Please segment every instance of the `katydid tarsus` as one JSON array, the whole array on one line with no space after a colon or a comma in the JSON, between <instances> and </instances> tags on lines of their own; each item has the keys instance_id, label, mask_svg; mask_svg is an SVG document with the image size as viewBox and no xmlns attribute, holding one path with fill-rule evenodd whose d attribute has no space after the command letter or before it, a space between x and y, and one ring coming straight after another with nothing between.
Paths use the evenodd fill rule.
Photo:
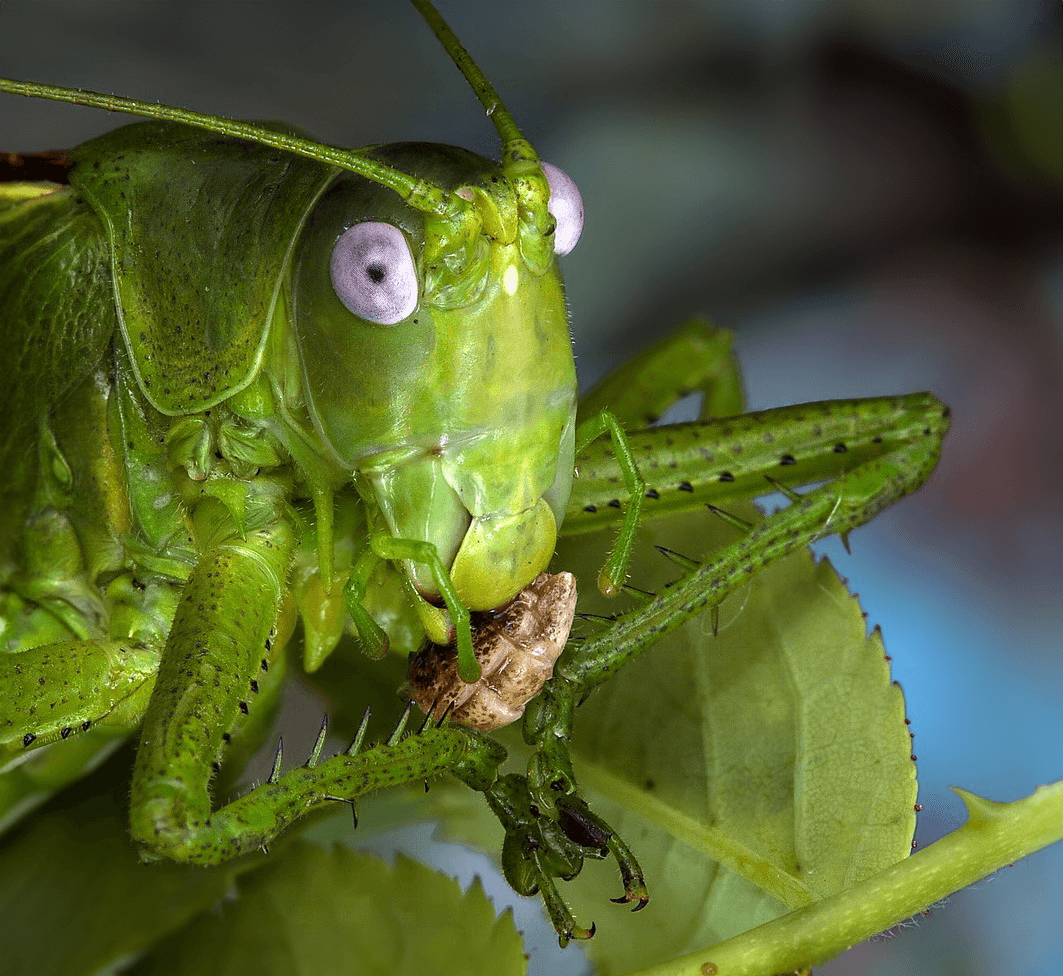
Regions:
<instances>
[{"instance_id":1,"label":"katydid tarsus","mask_svg":"<svg viewBox=\"0 0 1063 976\"><path fill-rule=\"evenodd\" d=\"M617 859L626 901L641 909L649 895L634 852L580 797L568 750L574 708L593 688L696 612L714 613L722 599L775 559L828 534L846 534L921 484L935 465L949 413L931 394L821 403L745 415L728 335L696 321L619 371L579 403L558 257L574 247L583 217L577 191L563 172L540 161L492 87L428 3L415 3L484 105L502 140L501 165L458 149L414 143L351 152L322 145L297 133L108 96L4 80L0 91L62 100L154 118L84 144L59 163L70 185L16 181L0 185L0 296L12 382L5 395L1 605L6 645L0 659L0 816L11 822L140 727L130 823L143 856L209 864L261 848L310 810L446 771L483 793L506 830L502 869L517 892L541 893L561 941L593 934L574 919L555 887L591 856ZM417 651L384 631L377 616L423 631L434 645L415 660L411 692L430 716L421 730L367 748L362 731L345 753L320 761L325 730L304 767L274 775L239 799L213 810L208 786L236 738L264 733L253 724L283 680L283 649L301 618L306 667L319 667L349 625L371 654ZM544 611L521 610L553 554L556 536L619 523L619 536L597 583L606 595L623 589L640 520L691 508L732 521L735 541L589 639L563 651L575 597L566 580ZM470 614L518 618L527 638L506 643L483 675ZM500 774L506 751L485 733L522 715L532 757L527 774ZM787 508L751 525L727 514L726 503L779 489L791 497ZM669 404L694 390L704 395L700 420L683 426L651 426ZM526 657L536 661L534 681L511 677Z\"/></svg>"}]
</instances>

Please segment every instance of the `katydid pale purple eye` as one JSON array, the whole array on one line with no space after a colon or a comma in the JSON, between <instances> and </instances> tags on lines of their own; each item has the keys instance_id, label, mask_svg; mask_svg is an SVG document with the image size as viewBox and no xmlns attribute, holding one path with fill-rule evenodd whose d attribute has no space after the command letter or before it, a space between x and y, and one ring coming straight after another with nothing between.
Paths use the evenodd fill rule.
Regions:
<instances>
[{"instance_id":1,"label":"katydid pale purple eye","mask_svg":"<svg viewBox=\"0 0 1063 976\"><path fill-rule=\"evenodd\" d=\"M583 201L574 181L558 167L542 161L540 164L550 186L549 211L554 217L557 223L554 240L554 252L560 255L568 254L575 246L583 229L584 214Z\"/></svg>"},{"instance_id":2,"label":"katydid pale purple eye","mask_svg":"<svg viewBox=\"0 0 1063 976\"><path fill-rule=\"evenodd\" d=\"M359 317L381 325L393 325L408 317L416 309L418 298L418 279L412 255L404 235L397 227L383 222L363 222L350 227L338 239L333 249L330 265L331 280L337 296L347 309Z\"/></svg>"}]
</instances>

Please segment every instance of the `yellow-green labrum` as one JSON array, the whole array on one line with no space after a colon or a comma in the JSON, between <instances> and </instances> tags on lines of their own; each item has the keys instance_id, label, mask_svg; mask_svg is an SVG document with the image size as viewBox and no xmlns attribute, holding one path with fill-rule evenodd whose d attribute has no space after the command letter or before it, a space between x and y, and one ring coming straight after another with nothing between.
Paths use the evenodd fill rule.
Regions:
<instances>
[{"instance_id":1,"label":"yellow-green labrum","mask_svg":"<svg viewBox=\"0 0 1063 976\"><path fill-rule=\"evenodd\" d=\"M467 531L451 568L451 577L460 599L471 610L485 610L500 606L513 596L515 581L527 581L536 577L548 564L555 549L557 528L552 510L541 498L533 507L517 514L474 519Z\"/></svg>"}]
</instances>

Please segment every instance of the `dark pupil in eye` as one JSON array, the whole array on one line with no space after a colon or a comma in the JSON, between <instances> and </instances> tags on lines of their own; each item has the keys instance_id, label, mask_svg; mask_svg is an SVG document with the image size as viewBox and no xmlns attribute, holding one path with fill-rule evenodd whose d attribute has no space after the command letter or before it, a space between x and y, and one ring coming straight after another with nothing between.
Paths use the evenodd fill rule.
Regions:
<instances>
[{"instance_id":1,"label":"dark pupil in eye","mask_svg":"<svg viewBox=\"0 0 1063 976\"><path fill-rule=\"evenodd\" d=\"M379 284L386 278L386 269L381 264L371 264L366 267L366 276L375 284Z\"/></svg>"}]
</instances>

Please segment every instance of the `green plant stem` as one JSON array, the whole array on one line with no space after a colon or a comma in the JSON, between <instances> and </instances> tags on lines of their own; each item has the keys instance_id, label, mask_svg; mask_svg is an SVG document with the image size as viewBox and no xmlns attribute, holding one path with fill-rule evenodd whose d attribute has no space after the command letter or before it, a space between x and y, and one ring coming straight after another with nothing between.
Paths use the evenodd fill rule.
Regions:
<instances>
[{"instance_id":1,"label":"green plant stem","mask_svg":"<svg viewBox=\"0 0 1063 976\"><path fill-rule=\"evenodd\" d=\"M1006 804L986 800L960 789L955 790L967 806L969 818L964 825L923 850L858 885L716 945L637 972L637 976L772 976L825 962L854 945L897 924L951 894L1041 848L1063 839L1063 780L1037 789L1030 797Z\"/></svg>"}]
</instances>

